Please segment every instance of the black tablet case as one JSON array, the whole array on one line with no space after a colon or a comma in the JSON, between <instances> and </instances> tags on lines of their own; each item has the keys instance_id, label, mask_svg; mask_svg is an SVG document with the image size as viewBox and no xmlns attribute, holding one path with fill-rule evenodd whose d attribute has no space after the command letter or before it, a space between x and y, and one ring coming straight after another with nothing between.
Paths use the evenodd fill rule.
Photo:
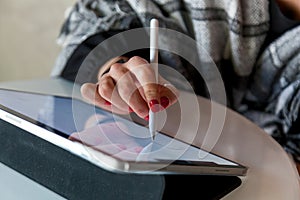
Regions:
<instances>
[{"instance_id":1,"label":"black tablet case","mask_svg":"<svg viewBox=\"0 0 300 200\"><path fill-rule=\"evenodd\" d=\"M219 199L240 186L241 182L240 178L235 176L216 176L194 175L148 175L126 174L113 173L100 168L89 162L79 157L25 131L0 119L0 161L6 165L64 197L68 199L92 200L93 199L128 199L132 200L137 199L178 199L178 197L185 197L185 199Z\"/></svg>"}]
</instances>

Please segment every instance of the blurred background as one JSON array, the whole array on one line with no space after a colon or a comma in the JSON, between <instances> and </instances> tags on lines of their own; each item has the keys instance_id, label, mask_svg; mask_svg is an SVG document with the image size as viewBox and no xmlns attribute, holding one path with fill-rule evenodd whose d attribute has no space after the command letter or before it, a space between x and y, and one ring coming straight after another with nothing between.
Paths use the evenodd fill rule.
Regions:
<instances>
[{"instance_id":1,"label":"blurred background","mask_svg":"<svg viewBox=\"0 0 300 200\"><path fill-rule=\"evenodd\" d=\"M66 9L74 4L75 0L8 0L0 0L0 81L7 81L20 80L49 77L51 70L60 51L60 48L56 42L57 37L60 31L63 22Z\"/></svg>"}]
</instances>

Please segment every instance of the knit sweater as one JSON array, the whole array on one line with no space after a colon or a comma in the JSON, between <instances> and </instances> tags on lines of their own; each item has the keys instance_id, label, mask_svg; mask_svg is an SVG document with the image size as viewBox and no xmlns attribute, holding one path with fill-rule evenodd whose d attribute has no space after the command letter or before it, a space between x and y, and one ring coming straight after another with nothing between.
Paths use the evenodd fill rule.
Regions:
<instances>
[{"instance_id":1,"label":"knit sweater","mask_svg":"<svg viewBox=\"0 0 300 200\"><path fill-rule=\"evenodd\" d=\"M245 116L258 125L271 135L289 152L298 160L300 155L300 129L297 125L299 121L300 90L300 26L294 26L278 37L269 41L270 28L272 24L269 6L269 0L200 0L122 0L118 1L102 0L80 0L69 11L57 42L63 47L52 72L52 76L65 76L80 83L95 81L95 75L101 63L94 62L84 69L82 73L78 73L79 66L70 65L70 60L76 57L74 53L88 40L92 44L89 50L93 49L96 45L115 34L138 27L149 27L150 19L154 17L159 19L161 28L177 31L196 42L192 52L193 56L199 61L197 66L173 52L168 51L183 48L182 43L175 40L169 35L160 35L160 42L167 46L167 51L161 51L160 56L162 63L170 66L185 77L194 89L195 92L208 98L211 96L208 86L203 93L203 84L213 85L216 80L222 79L226 93L226 99L217 100ZM194 75L197 71L203 72L200 77ZM94 40L95 35L101 36L99 40ZM69 68L73 68L73 72L68 74L68 70ZM211 70L215 67L217 71ZM112 57L107 56L107 60ZM79 63L83 62L82 58Z\"/></svg>"}]
</instances>

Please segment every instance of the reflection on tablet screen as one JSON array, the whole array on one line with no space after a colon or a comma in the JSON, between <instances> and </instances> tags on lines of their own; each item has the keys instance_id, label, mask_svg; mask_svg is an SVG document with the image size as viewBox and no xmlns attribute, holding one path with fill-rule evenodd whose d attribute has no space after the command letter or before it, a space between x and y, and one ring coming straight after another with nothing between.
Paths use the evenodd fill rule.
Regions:
<instances>
[{"instance_id":1,"label":"reflection on tablet screen","mask_svg":"<svg viewBox=\"0 0 300 200\"><path fill-rule=\"evenodd\" d=\"M238 165L234 163L177 140L163 134L158 133L154 141L152 141L148 129L117 116L111 114L81 101L68 98L18 92L6 90L1 90L0 95L0 104L25 116L36 121L40 125L57 133L73 141L79 142L98 150L114 156L122 160L129 161L150 161L155 162L163 160L187 160L194 161L213 162L218 164L233 165ZM205 158L199 155L206 154Z\"/></svg>"}]
</instances>

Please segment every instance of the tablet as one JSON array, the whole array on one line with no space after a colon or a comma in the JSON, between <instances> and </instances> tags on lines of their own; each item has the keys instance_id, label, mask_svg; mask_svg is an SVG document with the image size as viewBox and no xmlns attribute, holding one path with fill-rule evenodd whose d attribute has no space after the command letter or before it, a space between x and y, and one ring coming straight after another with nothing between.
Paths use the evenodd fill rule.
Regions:
<instances>
[{"instance_id":1,"label":"tablet","mask_svg":"<svg viewBox=\"0 0 300 200\"><path fill-rule=\"evenodd\" d=\"M171 137L161 132L157 134L153 142L151 138L147 127L140 125L122 117L103 110L78 99L10 90L0 89L0 118L41 138L82 158L100 167L110 171L122 173L163 174L182 174L227 175L242 176L246 175L247 167L227 159L203 150L197 147Z\"/></svg>"}]
</instances>

